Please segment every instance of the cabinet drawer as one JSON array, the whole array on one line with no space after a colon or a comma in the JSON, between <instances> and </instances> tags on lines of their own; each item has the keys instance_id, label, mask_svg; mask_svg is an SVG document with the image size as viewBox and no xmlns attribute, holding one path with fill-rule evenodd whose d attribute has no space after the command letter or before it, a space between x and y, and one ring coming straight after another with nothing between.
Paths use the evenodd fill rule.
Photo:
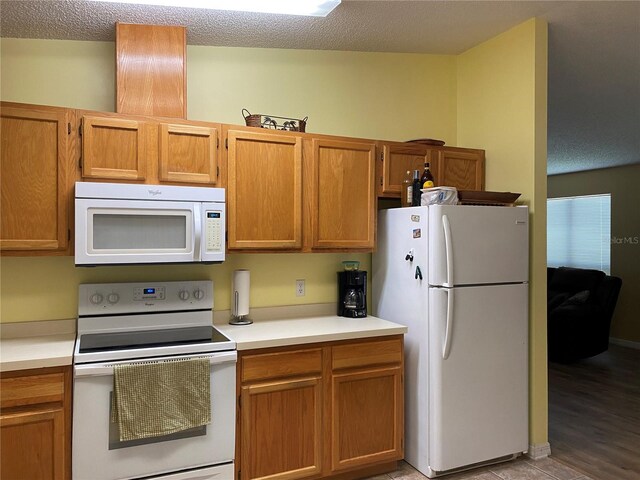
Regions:
<instances>
[{"instance_id":1,"label":"cabinet drawer","mask_svg":"<svg viewBox=\"0 0 640 480\"><path fill-rule=\"evenodd\" d=\"M9 378L2 378L0 381L0 395L2 408L53 402L62 402L64 395L64 373L52 373L50 374L34 375Z\"/></svg>"},{"instance_id":2,"label":"cabinet drawer","mask_svg":"<svg viewBox=\"0 0 640 480\"><path fill-rule=\"evenodd\" d=\"M314 349L280 352L265 354L247 355L242 358L242 382L272 378L294 376L311 373L320 373L322 369L322 349Z\"/></svg>"},{"instance_id":3,"label":"cabinet drawer","mask_svg":"<svg viewBox=\"0 0 640 480\"><path fill-rule=\"evenodd\" d=\"M399 363L402 361L402 342L400 338L380 341L370 341L362 343L349 344L332 347L332 370L384 364Z\"/></svg>"}]
</instances>

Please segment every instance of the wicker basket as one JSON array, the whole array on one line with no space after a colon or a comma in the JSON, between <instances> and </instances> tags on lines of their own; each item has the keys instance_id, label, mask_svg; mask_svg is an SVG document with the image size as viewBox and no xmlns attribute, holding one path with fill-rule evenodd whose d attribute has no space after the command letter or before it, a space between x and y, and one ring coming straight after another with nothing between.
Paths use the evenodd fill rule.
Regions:
<instances>
[{"instance_id":1,"label":"wicker basket","mask_svg":"<svg viewBox=\"0 0 640 480\"><path fill-rule=\"evenodd\" d=\"M303 119L299 119L260 114L251 114L247 109L243 109L242 114L245 120L246 126L279 130L305 132L308 116Z\"/></svg>"}]
</instances>

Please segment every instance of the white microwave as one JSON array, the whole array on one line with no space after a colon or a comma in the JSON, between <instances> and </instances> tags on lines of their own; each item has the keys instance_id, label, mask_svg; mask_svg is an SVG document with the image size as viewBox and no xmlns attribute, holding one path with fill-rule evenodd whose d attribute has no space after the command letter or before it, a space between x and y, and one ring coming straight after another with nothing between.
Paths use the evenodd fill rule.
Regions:
<instances>
[{"instance_id":1,"label":"white microwave","mask_svg":"<svg viewBox=\"0 0 640 480\"><path fill-rule=\"evenodd\" d=\"M99 265L162 263L219 263L225 260L225 191L221 188L216 188L77 182L75 186L75 264L84 266Z\"/></svg>"}]
</instances>

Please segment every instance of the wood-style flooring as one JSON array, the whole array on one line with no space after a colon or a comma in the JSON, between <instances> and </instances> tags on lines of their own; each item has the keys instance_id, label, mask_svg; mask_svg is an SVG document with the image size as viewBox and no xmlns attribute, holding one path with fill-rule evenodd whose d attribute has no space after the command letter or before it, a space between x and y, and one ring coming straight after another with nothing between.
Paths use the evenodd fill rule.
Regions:
<instances>
[{"instance_id":1,"label":"wood-style flooring","mask_svg":"<svg viewBox=\"0 0 640 480\"><path fill-rule=\"evenodd\" d=\"M640 480L640 350L610 344L609 350L597 356L567 365L549 363L549 440L551 445L552 457L598 480Z\"/></svg>"},{"instance_id":2,"label":"wood-style flooring","mask_svg":"<svg viewBox=\"0 0 640 480\"><path fill-rule=\"evenodd\" d=\"M484 467L442 477L443 480L596 480L596 477L590 477L551 458L547 458L536 461L530 460L524 456L512 461ZM388 474L371 477L366 480L429 480L406 462L400 462L398 470Z\"/></svg>"}]
</instances>

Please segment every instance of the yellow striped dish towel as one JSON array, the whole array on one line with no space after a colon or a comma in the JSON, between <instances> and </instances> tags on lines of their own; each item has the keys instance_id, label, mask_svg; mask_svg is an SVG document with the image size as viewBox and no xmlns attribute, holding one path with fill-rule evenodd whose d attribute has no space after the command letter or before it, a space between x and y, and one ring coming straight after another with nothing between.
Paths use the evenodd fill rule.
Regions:
<instances>
[{"instance_id":1,"label":"yellow striped dish towel","mask_svg":"<svg viewBox=\"0 0 640 480\"><path fill-rule=\"evenodd\" d=\"M120 441L124 441L163 436L208 424L211 420L210 363L206 357L193 359L150 362L118 365L114 366L114 387L113 418L118 424Z\"/></svg>"}]
</instances>

